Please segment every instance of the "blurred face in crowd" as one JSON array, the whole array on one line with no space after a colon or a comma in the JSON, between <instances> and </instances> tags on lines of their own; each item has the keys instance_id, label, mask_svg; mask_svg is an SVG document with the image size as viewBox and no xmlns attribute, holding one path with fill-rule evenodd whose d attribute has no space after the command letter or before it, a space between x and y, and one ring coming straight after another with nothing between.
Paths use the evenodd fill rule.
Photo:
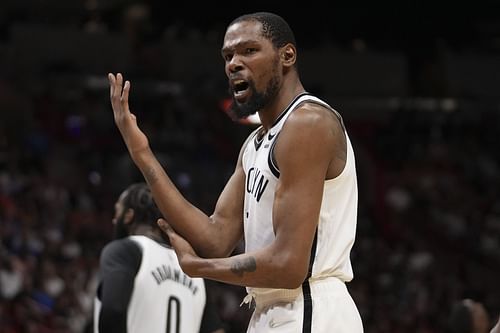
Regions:
<instances>
[{"instance_id":1,"label":"blurred face in crowd","mask_svg":"<svg viewBox=\"0 0 500 333\"><path fill-rule=\"evenodd\" d=\"M257 21L249 20L235 23L228 27L221 52L225 62L225 71L229 81L229 90L233 100L231 111L239 118L243 118L255 113L269 104L278 93L282 80L279 57L279 50L275 48L271 41L262 35L262 24Z\"/></svg>"}]
</instances>

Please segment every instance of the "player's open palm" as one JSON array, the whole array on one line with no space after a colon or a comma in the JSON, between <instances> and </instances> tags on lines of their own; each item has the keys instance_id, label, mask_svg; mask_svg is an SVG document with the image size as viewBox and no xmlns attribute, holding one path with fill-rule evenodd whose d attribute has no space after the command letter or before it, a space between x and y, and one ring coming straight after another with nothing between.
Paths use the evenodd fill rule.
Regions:
<instances>
[{"instance_id":1,"label":"player's open palm","mask_svg":"<svg viewBox=\"0 0 500 333\"><path fill-rule=\"evenodd\" d=\"M130 153L133 154L147 149L149 146L148 140L145 134L139 129L135 115L130 112L129 103L130 82L126 80L124 84L123 75L119 72L116 76L110 73L108 76L110 87L110 98L114 116L114 120L121 134Z\"/></svg>"}]
</instances>

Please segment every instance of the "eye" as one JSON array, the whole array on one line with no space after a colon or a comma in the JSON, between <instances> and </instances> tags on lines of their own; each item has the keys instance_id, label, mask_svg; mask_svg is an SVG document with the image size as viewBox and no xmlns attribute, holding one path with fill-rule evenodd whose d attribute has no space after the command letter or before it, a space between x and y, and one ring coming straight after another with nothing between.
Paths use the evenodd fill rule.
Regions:
<instances>
[{"instance_id":1,"label":"eye","mask_svg":"<svg viewBox=\"0 0 500 333\"><path fill-rule=\"evenodd\" d=\"M230 62L233 56L233 54L232 53L228 53L223 55L223 59L227 62Z\"/></svg>"},{"instance_id":2,"label":"eye","mask_svg":"<svg viewBox=\"0 0 500 333\"><path fill-rule=\"evenodd\" d=\"M246 48L245 51L246 54L251 54L257 52L257 49L255 48Z\"/></svg>"}]
</instances>

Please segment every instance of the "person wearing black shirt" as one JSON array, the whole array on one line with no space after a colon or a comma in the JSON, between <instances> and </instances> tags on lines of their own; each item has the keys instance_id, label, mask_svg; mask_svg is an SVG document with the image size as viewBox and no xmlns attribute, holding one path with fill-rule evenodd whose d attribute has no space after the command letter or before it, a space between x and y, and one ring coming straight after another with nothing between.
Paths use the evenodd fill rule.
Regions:
<instances>
[{"instance_id":1,"label":"person wearing black shirt","mask_svg":"<svg viewBox=\"0 0 500 333\"><path fill-rule=\"evenodd\" d=\"M163 332L194 333L203 332L224 333L225 329L210 299L207 295L208 289L203 279L190 277L183 272L179 265L176 254L162 234L156 223L161 214L153 200L152 195L146 183L137 183L129 186L120 196L115 205L115 214L113 220L115 239L104 247L100 255L99 282L94 303L94 317L93 324L95 333L110 333L117 332L124 333Z\"/></svg>"}]
</instances>

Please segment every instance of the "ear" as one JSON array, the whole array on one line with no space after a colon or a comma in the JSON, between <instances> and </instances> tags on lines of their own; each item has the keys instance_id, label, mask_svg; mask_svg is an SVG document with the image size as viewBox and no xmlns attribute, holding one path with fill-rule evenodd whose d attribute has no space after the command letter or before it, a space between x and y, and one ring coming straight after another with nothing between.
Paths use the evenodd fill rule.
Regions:
<instances>
[{"instance_id":1,"label":"ear","mask_svg":"<svg viewBox=\"0 0 500 333\"><path fill-rule=\"evenodd\" d=\"M124 224L131 224L133 220L134 216L134 210L130 208L128 208L126 212L124 214Z\"/></svg>"},{"instance_id":2,"label":"ear","mask_svg":"<svg viewBox=\"0 0 500 333\"><path fill-rule=\"evenodd\" d=\"M283 65L289 67L294 65L296 61L296 49L293 44L288 44L281 48L280 54Z\"/></svg>"}]
</instances>

